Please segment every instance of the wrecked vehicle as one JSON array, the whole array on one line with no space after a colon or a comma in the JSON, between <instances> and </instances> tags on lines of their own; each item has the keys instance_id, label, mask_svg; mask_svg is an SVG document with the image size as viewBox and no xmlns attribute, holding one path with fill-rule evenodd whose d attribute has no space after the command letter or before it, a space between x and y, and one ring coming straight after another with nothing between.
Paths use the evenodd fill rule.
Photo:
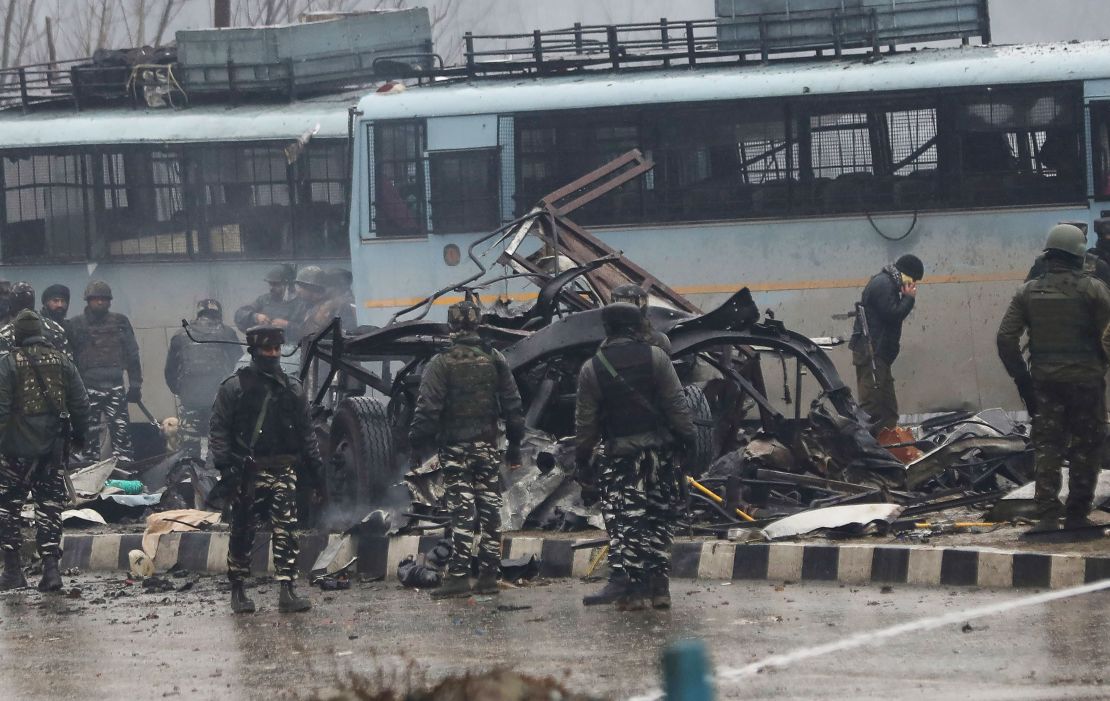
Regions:
<instances>
[{"instance_id":1,"label":"wrecked vehicle","mask_svg":"<svg viewBox=\"0 0 1110 701\"><path fill-rule=\"evenodd\" d=\"M422 370L430 358L450 342L447 324L424 319L432 305L455 300L461 294L477 301L491 285L523 281L537 288L535 303L518 309L500 301L485 308L480 334L505 354L521 391L528 435L524 443L525 468L506 475L506 526L571 528L600 521L583 506L571 480L574 400L577 371L605 336L599 314L614 288L627 283L639 284L650 296L647 316L653 327L670 338L672 356L695 416L700 440L684 467L689 475L700 476L720 457L744 447L749 435L769 435L789 444L809 422L801 407L810 402L858 429L851 439L883 452L863 429L861 411L822 347L770 316L762 318L749 290L743 287L714 309L704 313L676 292L574 223L567 214L652 168L650 161L634 150L542 199L530 213L473 242L467 253L480 271L460 283L439 291L395 315L387 326L344 335L337 322L303 344L301 374L313 397L321 442L329 466L326 481L328 510L341 521L359 517L372 506L407 508L410 494L395 488L409 468L424 462L407 444L407 434ZM433 462L408 473L407 482L415 503L431 508L437 502ZM768 391L763 363L782 372L781 397ZM484 260L494 249L503 272L491 274L492 264ZM435 524L434 512L426 508L416 517ZM902 466L890 457L888 467Z\"/></svg>"}]
</instances>

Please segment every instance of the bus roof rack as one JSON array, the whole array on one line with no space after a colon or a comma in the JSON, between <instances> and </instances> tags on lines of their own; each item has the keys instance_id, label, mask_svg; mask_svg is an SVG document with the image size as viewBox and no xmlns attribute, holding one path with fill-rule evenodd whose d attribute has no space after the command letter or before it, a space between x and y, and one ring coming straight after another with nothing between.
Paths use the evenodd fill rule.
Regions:
<instances>
[{"instance_id":1,"label":"bus roof rack","mask_svg":"<svg viewBox=\"0 0 1110 701\"><path fill-rule=\"evenodd\" d=\"M521 73L549 74L593 68L617 70L639 67L695 66L706 63L743 62L750 58L766 61L777 55L808 53L842 55L845 50L866 49L878 54L884 46L892 50L900 43L959 39L966 45L973 36L990 43L989 12L985 0L788 0L717 0L717 18L674 22L662 17L658 22L594 25L577 23L568 28L517 34L465 34L464 67L447 69L444 74L473 76Z\"/></svg>"}]
</instances>

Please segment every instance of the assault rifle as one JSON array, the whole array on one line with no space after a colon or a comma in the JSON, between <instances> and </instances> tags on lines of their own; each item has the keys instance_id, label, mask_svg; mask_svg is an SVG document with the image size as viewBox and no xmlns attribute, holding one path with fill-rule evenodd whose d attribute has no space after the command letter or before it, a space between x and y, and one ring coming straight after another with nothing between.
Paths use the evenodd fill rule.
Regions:
<instances>
[{"instance_id":1,"label":"assault rifle","mask_svg":"<svg viewBox=\"0 0 1110 701\"><path fill-rule=\"evenodd\" d=\"M875 358L875 348L868 321L865 307L862 302L857 302L855 305L857 317L859 318L863 336L867 344L868 356L872 373L872 383L877 389L878 385L877 368Z\"/></svg>"}]
</instances>

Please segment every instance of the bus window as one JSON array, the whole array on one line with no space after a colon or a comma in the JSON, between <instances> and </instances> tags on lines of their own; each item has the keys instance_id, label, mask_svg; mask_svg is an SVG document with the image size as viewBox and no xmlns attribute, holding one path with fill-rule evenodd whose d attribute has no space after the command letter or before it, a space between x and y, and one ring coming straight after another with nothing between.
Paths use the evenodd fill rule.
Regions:
<instances>
[{"instance_id":1,"label":"bus window","mask_svg":"<svg viewBox=\"0 0 1110 701\"><path fill-rule=\"evenodd\" d=\"M44 154L40 155L6 155L2 156L3 217L0 221L0 254L5 262L41 258L65 260L85 258L89 219L88 204L82 191L82 171L90 168L89 157L75 154Z\"/></svg>"},{"instance_id":2,"label":"bus window","mask_svg":"<svg viewBox=\"0 0 1110 701\"><path fill-rule=\"evenodd\" d=\"M959 202L975 206L1079 201L1083 199L1084 167L1078 124L1078 96L1070 90L993 90L986 94L964 97L957 109L958 144L960 151L962 178L957 189Z\"/></svg>"},{"instance_id":3,"label":"bus window","mask_svg":"<svg viewBox=\"0 0 1110 701\"><path fill-rule=\"evenodd\" d=\"M137 148L124 151L99 154L100 166L96 174L101 178L104 205L96 211L96 236L93 241L93 258L149 256L167 257L186 256L190 251L190 230L185 211L181 152L158 149Z\"/></svg>"},{"instance_id":4,"label":"bus window","mask_svg":"<svg viewBox=\"0 0 1110 701\"><path fill-rule=\"evenodd\" d=\"M516 214L521 215L545 195L579 178L623 153L635 148L642 148L640 129L626 111L604 111L595 113L573 113L564 115L522 116L517 118L517 138L518 178L515 205ZM642 221L642 184L635 180L618 188L600 200L586 205L574 215L576 220L585 225L628 223Z\"/></svg>"},{"instance_id":5,"label":"bus window","mask_svg":"<svg viewBox=\"0 0 1110 701\"><path fill-rule=\"evenodd\" d=\"M461 233L482 232L495 229L499 224L500 156L498 149L488 148L460 151L436 151L429 155L432 231L436 233Z\"/></svg>"},{"instance_id":6,"label":"bus window","mask_svg":"<svg viewBox=\"0 0 1110 701\"><path fill-rule=\"evenodd\" d=\"M297 210L294 220L295 227L294 248L297 255L308 257L346 255L349 250L349 238L345 229L347 201L345 188L348 169L348 146L344 140L313 140L296 163L297 195Z\"/></svg>"},{"instance_id":7,"label":"bus window","mask_svg":"<svg viewBox=\"0 0 1110 701\"><path fill-rule=\"evenodd\" d=\"M376 237L390 237L423 235L426 227L425 207L426 197L424 167L425 131L423 122L379 123L373 127L374 174L373 212Z\"/></svg>"},{"instance_id":8,"label":"bus window","mask_svg":"<svg viewBox=\"0 0 1110 701\"><path fill-rule=\"evenodd\" d=\"M285 156L280 144L246 145L226 144L200 148L189 153L195 165L192 184L198 195L197 227L200 233L198 253L217 256L234 255L286 256L292 252L292 237L289 184Z\"/></svg>"},{"instance_id":9,"label":"bus window","mask_svg":"<svg viewBox=\"0 0 1110 701\"><path fill-rule=\"evenodd\" d=\"M788 143L784 108L780 105L751 106L744 109L731 104L711 109L689 110L663 109L652 114L649 135L650 153L656 164L648 192L647 217L661 221L690 221L731 218L785 212L787 206L785 182L796 177L796 143Z\"/></svg>"},{"instance_id":10,"label":"bus window","mask_svg":"<svg viewBox=\"0 0 1110 701\"><path fill-rule=\"evenodd\" d=\"M1110 102L1092 102L1090 106L1091 138L1091 153L1093 173L1094 197L1100 199L1110 199Z\"/></svg>"}]
</instances>

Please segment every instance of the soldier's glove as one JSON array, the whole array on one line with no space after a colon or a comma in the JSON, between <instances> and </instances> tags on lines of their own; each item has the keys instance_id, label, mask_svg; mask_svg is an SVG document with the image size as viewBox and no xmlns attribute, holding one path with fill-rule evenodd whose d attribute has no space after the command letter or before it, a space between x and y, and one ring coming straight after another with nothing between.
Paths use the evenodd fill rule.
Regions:
<instances>
[{"instance_id":1,"label":"soldier's glove","mask_svg":"<svg viewBox=\"0 0 1110 701\"><path fill-rule=\"evenodd\" d=\"M1034 390L1034 383L1031 375L1028 373L1015 378L1015 383L1020 397L1025 405L1027 411L1030 416L1034 416L1037 411L1037 407L1036 396Z\"/></svg>"},{"instance_id":2,"label":"soldier's glove","mask_svg":"<svg viewBox=\"0 0 1110 701\"><path fill-rule=\"evenodd\" d=\"M137 403L142 401L141 385L131 385L128 389L126 395L126 401L130 403Z\"/></svg>"},{"instance_id":3,"label":"soldier's glove","mask_svg":"<svg viewBox=\"0 0 1110 701\"><path fill-rule=\"evenodd\" d=\"M575 478L580 486L583 505L589 507L600 500L600 490L596 482L596 473L590 460L577 459L575 465Z\"/></svg>"},{"instance_id":4,"label":"soldier's glove","mask_svg":"<svg viewBox=\"0 0 1110 701\"><path fill-rule=\"evenodd\" d=\"M520 468L522 463L522 453L520 443L508 443L505 453L505 459L510 469L514 470Z\"/></svg>"}]
</instances>

